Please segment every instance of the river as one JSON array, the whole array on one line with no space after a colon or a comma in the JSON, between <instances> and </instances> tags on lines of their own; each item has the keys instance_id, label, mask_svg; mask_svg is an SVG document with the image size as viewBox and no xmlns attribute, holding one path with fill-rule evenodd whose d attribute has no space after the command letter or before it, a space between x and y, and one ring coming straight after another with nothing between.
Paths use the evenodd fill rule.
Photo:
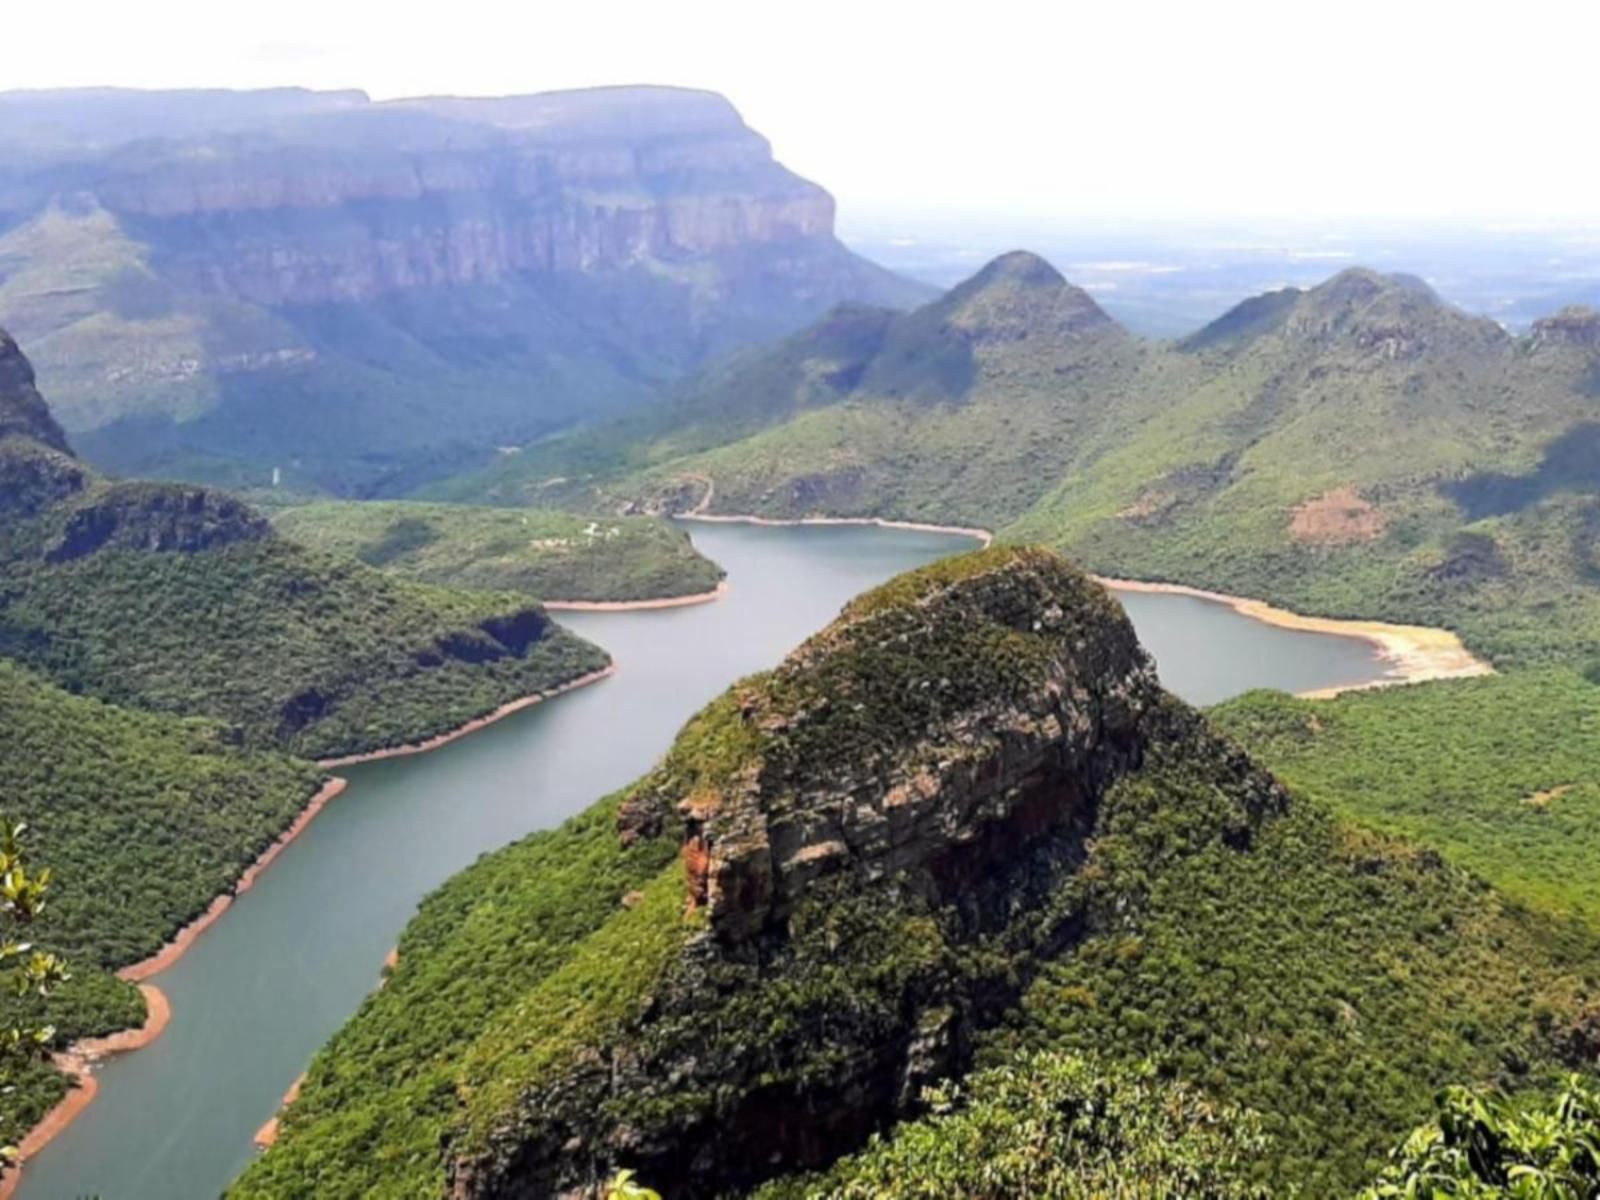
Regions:
<instances>
[{"instance_id":1,"label":"river","mask_svg":"<svg viewBox=\"0 0 1600 1200\"><path fill-rule=\"evenodd\" d=\"M610 650L620 665L614 677L524 712L432 753L341 770L351 784L174 967L153 980L172 1001L172 1023L152 1047L108 1061L99 1072L100 1095L67 1131L27 1163L18 1195L24 1200L197 1200L214 1198L251 1158L253 1136L315 1052L376 985L383 960L422 896L482 854L558 822L648 770L692 712L743 674L772 665L857 593L900 572L974 545L957 536L862 527L776 528L705 524L692 530L696 545L728 570L731 588L721 602L687 608L625 613L564 613L562 623ZM1183 596L1131 594L1122 596L1168 687L1201 704L1259 685L1301 690L1376 679L1385 667L1364 641L1265 626L1218 604Z\"/></svg>"}]
</instances>

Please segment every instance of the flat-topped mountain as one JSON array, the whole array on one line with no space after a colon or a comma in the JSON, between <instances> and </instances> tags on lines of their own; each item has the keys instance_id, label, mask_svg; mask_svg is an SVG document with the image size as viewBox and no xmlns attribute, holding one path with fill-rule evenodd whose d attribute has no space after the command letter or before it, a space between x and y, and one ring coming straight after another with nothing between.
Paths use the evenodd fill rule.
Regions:
<instances>
[{"instance_id":1,"label":"flat-topped mountain","mask_svg":"<svg viewBox=\"0 0 1600 1200\"><path fill-rule=\"evenodd\" d=\"M1495 1070L1513 1045L1530 1077L1544 1077L1557 1053L1525 1007L1496 989L1469 1003L1471 1024L1418 1024L1452 978L1522 977L1526 989L1555 989L1565 970L1555 929L1498 901L1424 852L1339 828L1319 806L1301 802L1160 687L1121 607L1079 570L1043 550L999 548L941 562L865 594L776 668L737 683L693 718L653 772L564 826L489 855L429 898L401 940L396 971L314 1062L271 1147L235 1184L233 1196L597 1197L620 1167L673 1197L898 1195L844 1156L878 1133L921 1140L909 1178L978 1168L1007 1119L972 1141L943 1141L938 1124L968 1105L964 1091L931 1106L923 1088L986 1068L1040 1071L1039 1054L1092 1051L1122 1065L1152 1056L1163 1075L1204 1084L1222 1137L1245 1104L1271 1116L1249 1151L1127 1173L1161 1193L1257 1198L1252 1179L1337 1195L1363 1176L1367 1155L1422 1115L1440 1078ZM1079 1122L1057 1135L1043 1098L1010 1116L1040 1123L1029 1156L1066 1172L1085 1150ZM1117 1179L1122 1150L1093 1160Z\"/></svg>"},{"instance_id":2,"label":"flat-topped mountain","mask_svg":"<svg viewBox=\"0 0 1600 1200\"><path fill-rule=\"evenodd\" d=\"M1600 594L1594 587L1600 495L1587 458L1600 417L1600 319L1574 308L1541 321L1523 339L1443 302L1423 280L1352 268L1311 289L1282 289L1243 302L1194 335L1170 345L1133 338L1039 257L1020 252L997 259L950 293L908 314L847 307L776 346L747 353L686 383L671 403L588 432L551 440L437 489L448 498L726 514L894 518L987 527L1005 538L1056 545L1109 575L1174 580L1336 614L1453 625L1502 663L1553 657L1600 639ZM1536 635L1530 613L1555 605L1574 615Z\"/></svg>"},{"instance_id":3,"label":"flat-topped mountain","mask_svg":"<svg viewBox=\"0 0 1600 1200\"><path fill-rule=\"evenodd\" d=\"M296 479L347 489L389 488L574 422L652 399L664 384L717 353L795 330L842 300L901 305L931 294L851 254L833 235L833 198L775 162L769 144L720 95L636 86L481 100L439 97L374 104L358 93L0 93L0 319L33 346L63 421L90 459L113 468L266 483L274 466Z\"/></svg>"},{"instance_id":4,"label":"flat-topped mountain","mask_svg":"<svg viewBox=\"0 0 1600 1200\"><path fill-rule=\"evenodd\" d=\"M0 337L0 582L0 652L73 691L127 706L228 722L237 740L316 755L380 749L440 734L518 698L560 685L606 664L604 653L559 629L524 595L455 592L394 581L353 560L321 555L279 537L261 514L225 492L191 485L108 481L74 458L34 386L30 366L8 334Z\"/></svg>"}]
</instances>

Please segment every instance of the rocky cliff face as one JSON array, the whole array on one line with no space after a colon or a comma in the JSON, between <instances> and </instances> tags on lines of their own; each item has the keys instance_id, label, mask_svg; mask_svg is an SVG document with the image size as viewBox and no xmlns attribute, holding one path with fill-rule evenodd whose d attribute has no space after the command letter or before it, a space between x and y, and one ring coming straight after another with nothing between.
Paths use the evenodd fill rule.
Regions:
<instances>
[{"instance_id":1,"label":"rocky cliff face","mask_svg":"<svg viewBox=\"0 0 1600 1200\"><path fill-rule=\"evenodd\" d=\"M844 300L903 306L928 297L927 290L856 257L833 236L833 198L775 161L771 148L721 96L679 89L628 87L487 100L436 98L374 104L352 93L53 93L0 97L0 317L47 350L39 361L64 424L88 459L122 474L177 473L210 481L267 483L276 467L336 490L392 492L572 423L654 399L667 384L711 356L794 331Z\"/></svg>"},{"instance_id":2,"label":"rocky cliff face","mask_svg":"<svg viewBox=\"0 0 1600 1200\"><path fill-rule=\"evenodd\" d=\"M48 407L36 388L33 368L9 334L0 329L0 438L15 436L29 439L62 453L70 453L65 435L50 413Z\"/></svg>"},{"instance_id":3,"label":"rocky cliff face","mask_svg":"<svg viewBox=\"0 0 1600 1200\"><path fill-rule=\"evenodd\" d=\"M700 1197L749 1187L772 1173L824 1163L894 1117L914 1110L922 1085L965 1067L975 1033L996 1021L1040 963L1081 936L1083 920L1073 883L1102 800L1113 788L1136 785L1148 757L1182 748L1231 797L1239 817L1216 836L1247 844L1256 822L1286 803L1280 789L1162 692L1121 608L1084 575L1047 552L995 549L919 571L859 600L776 670L737 686L688 725L664 765L630 792L618 812L619 837L633 849L654 838L680 843L687 914L684 948L660 977L636 981L645 998L620 1028L576 1031L579 1047L533 1075L510 1105L467 1121L448 1149L450 1194L465 1197L590 1197L619 1161L675 1196ZM553 1013L532 1037L563 1042L562 1016Z\"/></svg>"},{"instance_id":4,"label":"rocky cliff face","mask_svg":"<svg viewBox=\"0 0 1600 1200\"><path fill-rule=\"evenodd\" d=\"M115 158L91 188L96 203L152 238L185 282L267 305L363 301L396 290L498 282L516 274L621 269L649 260L677 260L833 236L833 202L825 191L778 166L765 139L748 128L721 97L672 89L630 88L499 101L419 101L326 113L313 124L248 136L233 135Z\"/></svg>"}]
</instances>

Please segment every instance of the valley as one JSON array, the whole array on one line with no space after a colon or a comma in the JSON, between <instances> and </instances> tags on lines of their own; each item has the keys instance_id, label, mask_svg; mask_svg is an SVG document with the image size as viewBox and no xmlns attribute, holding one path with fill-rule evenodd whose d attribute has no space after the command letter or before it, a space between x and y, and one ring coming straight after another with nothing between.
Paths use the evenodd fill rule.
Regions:
<instances>
[{"instance_id":1,"label":"valley","mask_svg":"<svg viewBox=\"0 0 1600 1200\"><path fill-rule=\"evenodd\" d=\"M0 974L0 1199L880 1200L1466 1196L1568 1200L1600 1198L1600 326L1590 224L1434 228L1404 247L1400 224L1195 217L1170 245L1143 216L1060 224L1021 183L1000 226L954 217L965 167L1034 119L940 78L945 190L905 212L941 234L840 240L834 195L804 174L848 151L867 174L929 155L902 121L799 138L853 86L847 44L829 48L832 88L739 108L717 91L639 83L472 96L421 91L422 70L375 88L0 90ZM1077 153L1137 109L1124 95L1068 146L1024 145L1007 177L1068 173L1086 196L1119 182ZM1198 195L1227 156L1220 140L1195 161L1154 142L1124 172L1159 164ZM1058 264L996 230L1071 227ZM1388 154L1375 140L1314 190L1322 198ZM1277 110L1248 97L1263 136ZM1436 122L1419 163L1452 136Z\"/></svg>"},{"instance_id":2,"label":"valley","mask_svg":"<svg viewBox=\"0 0 1600 1200\"><path fill-rule=\"evenodd\" d=\"M694 528L701 552L727 567L734 587L716 604L673 611L563 615L575 633L607 648L620 666L615 677L517 716L425 756L335 769L351 785L185 956L153 980L173 1003L172 1023L154 1046L100 1067L97 1099L56 1142L29 1161L20 1197L105 1191L114 1177L127 1197L203 1196L221 1188L251 1158L251 1137L316 1050L372 989L416 902L480 855L574 816L649 767L683 721L729 681L773 662L860 590L901 570L971 546L970 538L858 528L759 529L725 525ZM1299 686L1373 678L1386 666L1359 640L1298 635L1256 624L1220 608L1198 629L1187 614L1164 615L1160 597L1149 597L1138 627L1156 644L1163 675L1188 694L1209 698L1257 685ZM420 855L413 870L394 875L381 864ZM175 1141L160 1135L175 1119L196 1134Z\"/></svg>"}]
</instances>

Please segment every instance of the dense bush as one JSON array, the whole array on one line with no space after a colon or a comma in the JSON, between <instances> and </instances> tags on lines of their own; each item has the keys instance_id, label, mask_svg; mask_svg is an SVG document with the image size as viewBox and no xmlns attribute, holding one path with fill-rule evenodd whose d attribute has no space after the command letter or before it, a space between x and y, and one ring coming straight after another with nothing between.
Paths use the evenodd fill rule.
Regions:
<instances>
[{"instance_id":1,"label":"dense bush","mask_svg":"<svg viewBox=\"0 0 1600 1200\"><path fill-rule=\"evenodd\" d=\"M1241 1167L1260 1154L1264 1141L1255 1116L1210 1101L1188 1085L1162 1080L1150 1066L1131 1067L1047 1051L1021 1054L1007 1064L976 1073L963 1084L933 1088L925 1097L931 1115L899 1126L818 1178L783 1181L761 1189L758 1200L1005 1200L1098 1200L1110 1196L1147 1200L1181 1196L1195 1200L1267 1200L1272 1190L1243 1180Z\"/></svg>"}]
</instances>

